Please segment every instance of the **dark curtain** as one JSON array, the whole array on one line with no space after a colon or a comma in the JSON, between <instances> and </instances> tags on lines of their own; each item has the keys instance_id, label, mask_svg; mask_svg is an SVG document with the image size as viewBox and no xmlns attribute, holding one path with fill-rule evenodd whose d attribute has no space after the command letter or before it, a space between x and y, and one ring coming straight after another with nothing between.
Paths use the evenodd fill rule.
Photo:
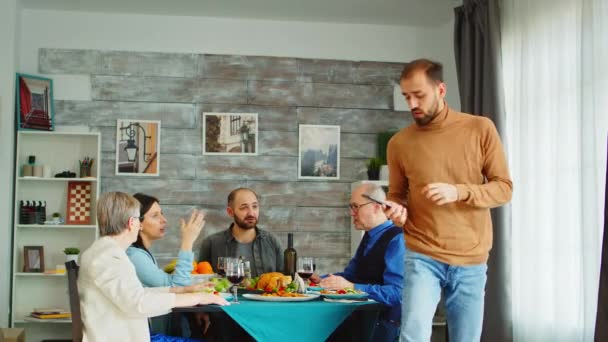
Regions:
<instances>
[{"instance_id":1,"label":"dark curtain","mask_svg":"<svg viewBox=\"0 0 608 342\"><path fill-rule=\"evenodd\" d=\"M604 217L604 227L602 245L601 267L597 309L595 331L595 341L598 342L608 341L608 327L607 329L608 321L608 157L607 159L606 181L605 188ZM607 155L608 153L608 147L607 149Z\"/></svg>"},{"instance_id":2,"label":"dark curtain","mask_svg":"<svg viewBox=\"0 0 608 342\"><path fill-rule=\"evenodd\" d=\"M468 113L485 116L492 119L502 137L503 144L508 151L508 145L504 138L505 134L505 117L500 58L500 16L499 0L464 0L462 6L455 8L454 46L461 105L461 110ZM494 240L488 263L488 279L487 283L482 341L512 341L510 256L511 258L511 222L510 207L508 205L492 210Z\"/></svg>"}]
</instances>

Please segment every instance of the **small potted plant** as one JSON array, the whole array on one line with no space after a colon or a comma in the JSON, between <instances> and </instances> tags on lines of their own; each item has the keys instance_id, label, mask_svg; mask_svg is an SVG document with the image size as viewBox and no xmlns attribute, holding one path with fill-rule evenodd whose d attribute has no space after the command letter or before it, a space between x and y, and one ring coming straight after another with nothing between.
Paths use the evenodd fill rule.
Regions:
<instances>
[{"instance_id":1,"label":"small potted plant","mask_svg":"<svg viewBox=\"0 0 608 342\"><path fill-rule=\"evenodd\" d=\"M78 262L78 258L80 251L78 248L70 247L64 249L64 253L66 254L66 262L72 261Z\"/></svg>"},{"instance_id":2,"label":"small potted plant","mask_svg":"<svg viewBox=\"0 0 608 342\"><path fill-rule=\"evenodd\" d=\"M56 212L52 214L52 222L55 224L60 224L64 223L62 221L61 214L57 212Z\"/></svg>"},{"instance_id":3,"label":"small potted plant","mask_svg":"<svg viewBox=\"0 0 608 342\"><path fill-rule=\"evenodd\" d=\"M379 178L379 174L381 166L385 164L383 159L378 157L373 157L375 158L371 158L366 162L368 178L370 180L378 180Z\"/></svg>"}]
</instances>

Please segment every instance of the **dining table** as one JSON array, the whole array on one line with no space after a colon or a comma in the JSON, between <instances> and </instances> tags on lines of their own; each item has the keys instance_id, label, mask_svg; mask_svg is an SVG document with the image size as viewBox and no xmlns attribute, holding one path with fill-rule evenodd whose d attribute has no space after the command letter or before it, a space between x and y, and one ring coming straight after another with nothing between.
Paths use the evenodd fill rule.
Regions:
<instances>
[{"instance_id":1,"label":"dining table","mask_svg":"<svg viewBox=\"0 0 608 342\"><path fill-rule=\"evenodd\" d=\"M215 340L223 341L234 340L228 336L233 336L235 324L239 325L254 341L286 341L295 342L326 341L332 334L347 318L352 319L356 317L357 323L347 325L351 328L359 331L351 331L362 341L371 341L374 327L379 315L389 307L372 300L343 300L327 299L320 296L311 300L303 301L291 301L253 300L238 295L239 304L232 304L227 306L207 305L173 308L174 322L179 322L183 314L207 313L215 318ZM174 324L173 335L181 336L181 324Z\"/></svg>"}]
</instances>

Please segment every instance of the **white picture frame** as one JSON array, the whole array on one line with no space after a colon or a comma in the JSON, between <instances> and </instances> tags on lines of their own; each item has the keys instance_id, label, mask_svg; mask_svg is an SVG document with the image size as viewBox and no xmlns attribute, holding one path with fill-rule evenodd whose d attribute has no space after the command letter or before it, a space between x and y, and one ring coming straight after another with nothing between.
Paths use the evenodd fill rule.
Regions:
<instances>
[{"instance_id":1,"label":"white picture frame","mask_svg":"<svg viewBox=\"0 0 608 342\"><path fill-rule=\"evenodd\" d=\"M299 129L298 179L338 180L340 175L340 126L336 125L314 125L300 124Z\"/></svg>"},{"instance_id":2,"label":"white picture frame","mask_svg":"<svg viewBox=\"0 0 608 342\"><path fill-rule=\"evenodd\" d=\"M258 113L222 113L210 112L208 113L203 113L202 138L203 136L202 149L204 155L229 155L233 156L242 155L257 155L259 150L258 139Z\"/></svg>"},{"instance_id":3,"label":"white picture frame","mask_svg":"<svg viewBox=\"0 0 608 342\"><path fill-rule=\"evenodd\" d=\"M160 160L160 139L161 121L155 120L125 119L118 119L116 127L116 147L115 170L115 175L144 176L159 176Z\"/></svg>"}]
</instances>

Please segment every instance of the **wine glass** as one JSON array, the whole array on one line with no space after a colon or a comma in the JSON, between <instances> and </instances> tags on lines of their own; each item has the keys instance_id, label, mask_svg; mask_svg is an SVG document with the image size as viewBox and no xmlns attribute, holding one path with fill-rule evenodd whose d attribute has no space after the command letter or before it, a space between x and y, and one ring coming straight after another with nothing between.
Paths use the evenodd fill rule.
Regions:
<instances>
[{"instance_id":1,"label":"wine glass","mask_svg":"<svg viewBox=\"0 0 608 342\"><path fill-rule=\"evenodd\" d=\"M220 277L224 277L226 275L225 270L225 257L218 257L217 259L216 270L217 268L217 273Z\"/></svg>"},{"instance_id":2,"label":"wine glass","mask_svg":"<svg viewBox=\"0 0 608 342\"><path fill-rule=\"evenodd\" d=\"M313 275L314 269L314 261L312 257L299 257L297 261L297 272L300 277L305 281L306 286L308 286L307 283L308 279Z\"/></svg>"},{"instance_id":3,"label":"wine glass","mask_svg":"<svg viewBox=\"0 0 608 342\"><path fill-rule=\"evenodd\" d=\"M237 293L237 285L241 283L244 279L245 275L243 262L237 258L226 258L225 267L225 271L227 279L233 284L233 299L232 304L238 304Z\"/></svg>"}]
</instances>

